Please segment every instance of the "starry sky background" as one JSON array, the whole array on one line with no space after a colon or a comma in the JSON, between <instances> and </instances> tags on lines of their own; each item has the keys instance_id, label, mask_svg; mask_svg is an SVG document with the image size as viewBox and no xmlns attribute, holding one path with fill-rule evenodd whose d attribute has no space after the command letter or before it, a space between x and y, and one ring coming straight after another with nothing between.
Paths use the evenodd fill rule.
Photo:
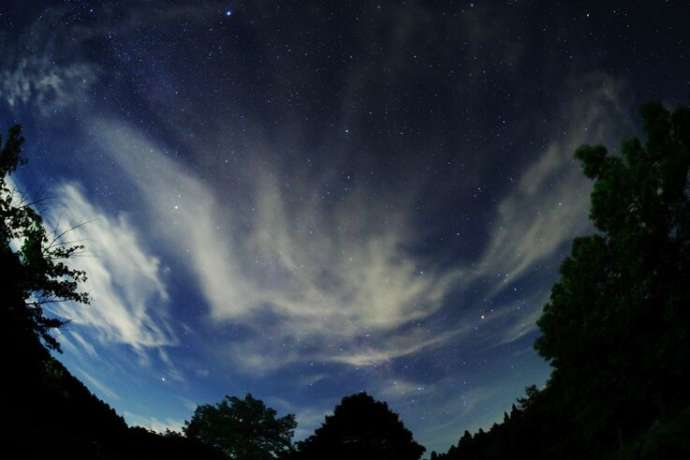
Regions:
<instances>
[{"instance_id":1,"label":"starry sky background","mask_svg":"<svg viewBox=\"0 0 690 460\"><path fill-rule=\"evenodd\" d=\"M53 311L72 320L59 334L66 367L131 423L156 429L179 428L196 405L250 392L281 412L298 415L297 440L310 434L343 395L364 390L388 402L428 450L444 450L463 433L496 422L529 384L543 385L550 369L532 350L538 317L573 237L591 231L587 218L590 185L571 156L580 143L602 143L615 149L622 137L638 134L637 106L652 99L672 105L689 102L690 76L688 20L690 7L686 1L613 2L503 1L406 2L166 1L9 1L0 4L0 116L4 128L17 121L25 127L27 166L12 178L20 193L36 201L52 229L87 247L72 263L88 272L92 306L57 305Z\"/></svg>"}]
</instances>

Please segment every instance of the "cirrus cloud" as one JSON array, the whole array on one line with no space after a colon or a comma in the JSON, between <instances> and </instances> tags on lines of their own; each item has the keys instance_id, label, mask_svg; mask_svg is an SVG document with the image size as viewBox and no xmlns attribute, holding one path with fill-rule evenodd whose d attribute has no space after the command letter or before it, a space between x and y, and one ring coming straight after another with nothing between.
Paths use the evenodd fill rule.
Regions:
<instances>
[{"instance_id":1,"label":"cirrus cloud","mask_svg":"<svg viewBox=\"0 0 690 460\"><path fill-rule=\"evenodd\" d=\"M54 190L55 197L47 214L48 222L55 222L55 234L64 234L65 243L73 241L84 245L86 249L70 258L70 267L87 272L88 279L83 288L91 296L91 305L59 304L55 309L56 313L69 320L72 324L84 327L102 343L118 343L127 345L142 354L146 349L174 345L177 341L174 331L168 324L166 307L168 294L161 272L160 262L158 258L149 254L143 245L138 234L123 214L113 217L103 212L88 201L79 187L70 183L64 183ZM83 345L84 337L73 331L72 336L88 353L93 354L92 349Z\"/></svg>"}]
</instances>

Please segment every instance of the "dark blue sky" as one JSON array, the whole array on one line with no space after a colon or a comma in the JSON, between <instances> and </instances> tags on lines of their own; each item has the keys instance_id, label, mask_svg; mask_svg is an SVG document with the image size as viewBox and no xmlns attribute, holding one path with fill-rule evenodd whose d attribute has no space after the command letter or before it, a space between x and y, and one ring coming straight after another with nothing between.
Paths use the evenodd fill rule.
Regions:
<instances>
[{"instance_id":1,"label":"dark blue sky","mask_svg":"<svg viewBox=\"0 0 690 460\"><path fill-rule=\"evenodd\" d=\"M543 384L550 370L532 349L537 319L573 237L590 231L587 219L589 186L571 155L581 143L603 143L615 149L621 138L638 133L635 111L641 102L688 103L690 84L688 2L546 2L514 1L398 2L4 1L0 7L0 121L24 124L29 164L13 178L21 192L36 200L54 231L76 227L66 235L86 247L73 263L88 272L92 306L59 305L54 311L72 320L61 332L62 359L74 374L133 423L156 428L179 427L198 404L250 392L280 411L297 414L299 438L309 434L344 395L363 389L388 402L427 449L444 450L463 433L498 421L527 384Z\"/></svg>"}]
</instances>

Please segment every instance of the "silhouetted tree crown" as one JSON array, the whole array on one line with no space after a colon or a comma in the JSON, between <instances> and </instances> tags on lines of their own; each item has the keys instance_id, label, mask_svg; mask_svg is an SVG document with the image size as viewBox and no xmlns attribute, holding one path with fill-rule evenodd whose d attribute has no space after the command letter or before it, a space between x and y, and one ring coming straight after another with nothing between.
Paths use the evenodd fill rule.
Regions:
<instances>
[{"instance_id":1,"label":"silhouetted tree crown","mask_svg":"<svg viewBox=\"0 0 690 460\"><path fill-rule=\"evenodd\" d=\"M690 458L690 314L690 109L682 107L671 112L654 102L641 108L647 140L632 139L624 142L620 154L609 154L605 146L582 146L575 152L586 176L594 180L589 214L597 233L574 239L570 255L562 262L559 281L553 286L550 299L537 323L542 333L535 344L536 349L554 368L545 388L529 387L516 408L488 432L465 436L445 454L435 456L440 460L453 459L526 458L604 458L671 459Z\"/></svg>"},{"instance_id":2,"label":"silhouetted tree crown","mask_svg":"<svg viewBox=\"0 0 690 460\"><path fill-rule=\"evenodd\" d=\"M48 303L68 301L88 303L88 295L78 291L78 284L86 279L85 272L68 268L64 261L82 248L78 245L65 244L61 239L62 235L50 236L43 224L42 218L30 205L22 202L8 182L10 176L22 162L21 151L24 140L19 126L13 126L9 131L7 140L3 144L0 138L0 272L3 279L2 298L2 323L7 330L2 339L17 346L29 347L32 340L37 339L49 348L59 350L59 344L49 331L64 324L62 320L46 315L43 306Z\"/></svg>"},{"instance_id":3,"label":"silhouetted tree crown","mask_svg":"<svg viewBox=\"0 0 690 460\"><path fill-rule=\"evenodd\" d=\"M327 416L322 426L316 430L314 434L298 444L298 459L337 459L418 460L426 449L414 441L412 433L406 429L397 415L389 409L386 403L376 401L365 392L345 397L335 409L333 415Z\"/></svg>"},{"instance_id":4,"label":"silhouetted tree crown","mask_svg":"<svg viewBox=\"0 0 690 460\"><path fill-rule=\"evenodd\" d=\"M575 239L570 256L562 263L560 280L553 286L551 296L538 323L542 333L535 347L554 367L553 379L570 388L569 397L578 402L576 413L593 436L607 425L615 426L620 441L637 428L639 415L663 414L667 406L687 391L689 380L690 344L688 339L690 332L690 196L688 192L688 167L690 163L690 111L684 107L671 113L658 104L647 104L642 110L647 143L634 139L624 142L621 155L609 155L603 146L584 146L575 151L586 175L594 181L591 203L590 218L599 232L594 235Z\"/></svg>"},{"instance_id":5,"label":"silhouetted tree crown","mask_svg":"<svg viewBox=\"0 0 690 460\"><path fill-rule=\"evenodd\" d=\"M247 394L244 399L227 396L216 405L201 405L196 408L191 420L187 422L184 431L188 437L196 439L225 453L228 458L240 460L271 460L286 454L292 450L292 439L296 425L294 415L290 414L278 418L275 410L267 407L261 400L253 398L251 394Z\"/></svg>"}]
</instances>

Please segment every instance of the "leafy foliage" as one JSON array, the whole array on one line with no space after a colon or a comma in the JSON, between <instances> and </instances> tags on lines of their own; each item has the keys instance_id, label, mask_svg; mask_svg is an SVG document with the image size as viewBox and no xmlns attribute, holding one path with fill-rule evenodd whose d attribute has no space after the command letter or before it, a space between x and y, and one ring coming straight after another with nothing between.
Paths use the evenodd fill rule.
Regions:
<instances>
[{"instance_id":1,"label":"leafy foliage","mask_svg":"<svg viewBox=\"0 0 690 460\"><path fill-rule=\"evenodd\" d=\"M554 367L554 378L568 388L575 415L587 429L590 440L609 427L616 426L616 436L621 443L629 432L637 432L650 417L665 415L666 407L685 395L683 390L690 381L689 312L690 293L687 289L690 273L690 198L687 192L688 168L690 164L690 111L682 108L671 114L658 104L648 104L642 111L648 138L645 146L637 138L623 143L622 156L609 156L603 147L582 146L575 154L582 161L585 174L594 180L590 218L601 234L575 239L571 255L561 265L561 278L552 290L551 299L538 323L543 333L535 347Z\"/></svg>"},{"instance_id":2,"label":"leafy foliage","mask_svg":"<svg viewBox=\"0 0 690 460\"><path fill-rule=\"evenodd\" d=\"M529 388L527 397L506 418L487 433L467 434L446 454L433 456L438 459L499 458L516 455L538 458L678 458L687 456L690 400L690 294L690 189L690 108L678 108L672 113L654 102L641 108L647 140L632 139L623 143L621 155L610 155L604 146L581 146L575 154L582 164L584 175L594 180L590 216L598 233L574 240L571 253L561 265L559 281L553 286L550 299L538 323L542 333L534 347L554 368L545 389Z\"/></svg>"},{"instance_id":3,"label":"leafy foliage","mask_svg":"<svg viewBox=\"0 0 690 460\"><path fill-rule=\"evenodd\" d=\"M12 126L5 144L0 138L0 270L5 281L6 289L3 295L2 313L5 324L12 324L12 338L17 339L24 337L37 336L48 348L59 349L59 344L49 332L65 323L60 319L46 316L43 305L47 303L69 301L85 303L89 301L87 294L78 291L78 284L86 280L86 273L70 268L63 262L83 247L76 245L63 244L60 235L51 239L39 214L29 204L16 204L17 198L8 184L8 177L22 163L21 148L24 141L19 126Z\"/></svg>"},{"instance_id":4,"label":"leafy foliage","mask_svg":"<svg viewBox=\"0 0 690 460\"><path fill-rule=\"evenodd\" d=\"M294 415L290 414L279 418L275 410L267 407L261 400L253 398L251 394L247 394L244 399L227 396L216 405L202 405L197 407L191 420L187 422L184 431L189 438L197 439L203 443L218 449L226 454L228 458L246 460L272 460L289 452L292 448L292 439L296 425Z\"/></svg>"},{"instance_id":5,"label":"leafy foliage","mask_svg":"<svg viewBox=\"0 0 690 460\"><path fill-rule=\"evenodd\" d=\"M389 409L386 403L376 401L365 392L345 397L335 409L333 415L327 416L323 425L311 436L298 444L299 453L295 458L309 460L326 458L336 460L343 459L418 460L426 449L415 442L410 431L406 429L397 415Z\"/></svg>"}]
</instances>

